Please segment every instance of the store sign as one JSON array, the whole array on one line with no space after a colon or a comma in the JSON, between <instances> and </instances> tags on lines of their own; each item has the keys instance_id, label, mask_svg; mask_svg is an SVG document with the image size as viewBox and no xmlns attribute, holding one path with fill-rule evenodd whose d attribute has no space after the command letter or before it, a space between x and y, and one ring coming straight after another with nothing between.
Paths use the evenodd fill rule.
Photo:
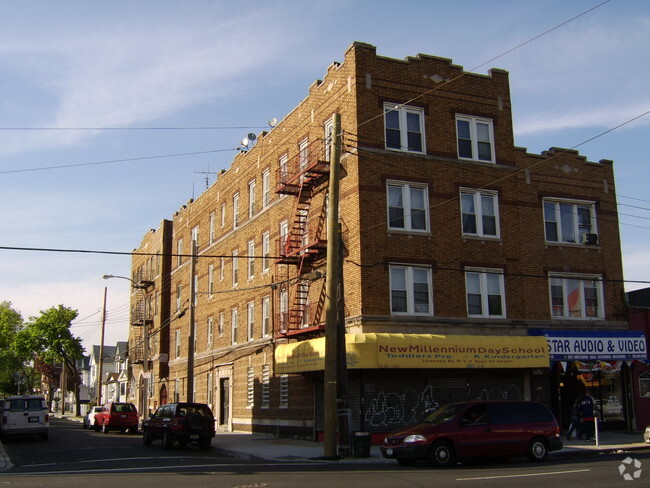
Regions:
<instances>
[{"instance_id":1,"label":"store sign","mask_svg":"<svg viewBox=\"0 0 650 488\"><path fill-rule=\"evenodd\" d=\"M538 330L531 331L531 335L540 335L546 337L550 354L551 360L557 361L578 360L602 361L615 360L647 360L647 354L646 338L641 331L563 331Z\"/></svg>"}]
</instances>

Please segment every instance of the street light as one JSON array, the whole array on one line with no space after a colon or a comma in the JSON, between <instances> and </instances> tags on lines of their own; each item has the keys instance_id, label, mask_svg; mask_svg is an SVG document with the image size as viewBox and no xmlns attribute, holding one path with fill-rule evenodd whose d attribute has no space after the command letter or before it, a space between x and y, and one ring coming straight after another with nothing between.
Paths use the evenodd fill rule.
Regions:
<instances>
[{"instance_id":1,"label":"street light","mask_svg":"<svg viewBox=\"0 0 650 488\"><path fill-rule=\"evenodd\" d=\"M143 321L144 334L143 355L143 365L142 369L143 373L148 373L148 329L145 316L146 310L146 296L142 286L138 285L134 280L128 277L109 274L105 275L103 275L103 279L109 279L113 278L124 279L130 281L135 289L137 289L142 293ZM148 406L148 402L146 398L148 394L147 388L143 388L141 400L142 402L142 409L143 415ZM146 382L148 387L149 383L147 378Z\"/></svg>"}]
</instances>

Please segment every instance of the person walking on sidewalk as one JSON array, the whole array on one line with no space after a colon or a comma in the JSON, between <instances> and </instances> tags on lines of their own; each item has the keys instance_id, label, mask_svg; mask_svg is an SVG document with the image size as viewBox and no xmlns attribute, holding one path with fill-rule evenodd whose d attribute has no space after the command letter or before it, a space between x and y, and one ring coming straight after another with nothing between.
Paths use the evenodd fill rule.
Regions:
<instances>
[{"instance_id":1,"label":"person walking on sidewalk","mask_svg":"<svg viewBox=\"0 0 650 488\"><path fill-rule=\"evenodd\" d=\"M576 436L579 440L582 436L581 415L580 404L580 400L576 399L571 409L570 424L566 437L567 440L571 440L573 432L576 431Z\"/></svg>"},{"instance_id":2,"label":"person walking on sidewalk","mask_svg":"<svg viewBox=\"0 0 650 488\"><path fill-rule=\"evenodd\" d=\"M594 434L594 400L591 396L589 390L586 390L584 396L580 402L580 410L581 428L586 440L593 440Z\"/></svg>"}]
</instances>

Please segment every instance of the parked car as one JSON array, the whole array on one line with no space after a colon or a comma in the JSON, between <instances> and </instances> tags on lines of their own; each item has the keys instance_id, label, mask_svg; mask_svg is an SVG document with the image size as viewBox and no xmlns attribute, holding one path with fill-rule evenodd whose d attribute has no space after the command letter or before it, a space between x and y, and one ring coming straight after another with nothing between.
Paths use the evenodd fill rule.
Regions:
<instances>
[{"instance_id":1,"label":"parked car","mask_svg":"<svg viewBox=\"0 0 650 488\"><path fill-rule=\"evenodd\" d=\"M49 410L44 397L39 395L28 395L24 396L11 396L6 398L2 403L0 407L0 434L3 437L37 435L43 440L47 440L49 435Z\"/></svg>"},{"instance_id":2,"label":"parked car","mask_svg":"<svg viewBox=\"0 0 650 488\"><path fill-rule=\"evenodd\" d=\"M560 428L557 421L551 411L542 403L523 401L474 401L470 402L446 404L425 419L423 423L389 434L380 448L384 457L395 459L402 465L410 465L420 460L429 460L435 465L442 467L453 465L456 461L480 457L504 457L520 455L527 455L532 461L541 461L546 459L548 452L561 449Z\"/></svg>"},{"instance_id":3,"label":"parked car","mask_svg":"<svg viewBox=\"0 0 650 488\"><path fill-rule=\"evenodd\" d=\"M111 430L118 430L123 433L127 430L132 434L137 434L139 421L137 410L134 404L130 403L116 402L110 402L102 406L101 412L95 413L95 419L94 430L98 432L101 430L103 433L107 433Z\"/></svg>"},{"instance_id":4,"label":"parked car","mask_svg":"<svg viewBox=\"0 0 650 488\"><path fill-rule=\"evenodd\" d=\"M161 406L143 422L143 444L149 446L156 439L161 439L163 448L168 449L172 447L174 442L178 442L178 446L182 447L191 442L197 443L200 449L208 449L215 434L215 423L212 411L208 405L200 403L174 403Z\"/></svg>"},{"instance_id":5,"label":"parked car","mask_svg":"<svg viewBox=\"0 0 650 488\"><path fill-rule=\"evenodd\" d=\"M83 418L83 429L90 428L94 428L95 424L95 414L101 412L103 408L102 406L92 406Z\"/></svg>"}]
</instances>

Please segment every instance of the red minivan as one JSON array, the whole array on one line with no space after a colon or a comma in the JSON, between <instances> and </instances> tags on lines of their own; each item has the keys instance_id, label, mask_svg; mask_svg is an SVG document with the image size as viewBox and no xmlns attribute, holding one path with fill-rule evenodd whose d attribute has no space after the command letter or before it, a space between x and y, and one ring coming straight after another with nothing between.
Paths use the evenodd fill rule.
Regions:
<instances>
[{"instance_id":1,"label":"red minivan","mask_svg":"<svg viewBox=\"0 0 650 488\"><path fill-rule=\"evenodd\" d=\"M132 403L118 402L109 402L103 406L102 411L95 414L95 419L94 430L98 432L101 430L103 433L107 433L111 430L118 430L123 433L127 430L132 434L138 434L138 429L139 419L136 407Z\"/></svg>"},{"instance_id":2,"label":"red minivan","mask_svg":"<svg viewBox=\"0 0 650 488\"><path fill-rule=\"evenodd\" d=\"M547 458L548 452L562 449L559 425L552 412L542 403L527 401L471 401L443 405L420 424L389 434L380 449L384 457L395 459L402 465L410 465L420 460L430 460L435 466L446 467L454 464L459 460L482 457L503 457L525 455L534 461L541 461Z\"/></svg>"}]
</instances>

